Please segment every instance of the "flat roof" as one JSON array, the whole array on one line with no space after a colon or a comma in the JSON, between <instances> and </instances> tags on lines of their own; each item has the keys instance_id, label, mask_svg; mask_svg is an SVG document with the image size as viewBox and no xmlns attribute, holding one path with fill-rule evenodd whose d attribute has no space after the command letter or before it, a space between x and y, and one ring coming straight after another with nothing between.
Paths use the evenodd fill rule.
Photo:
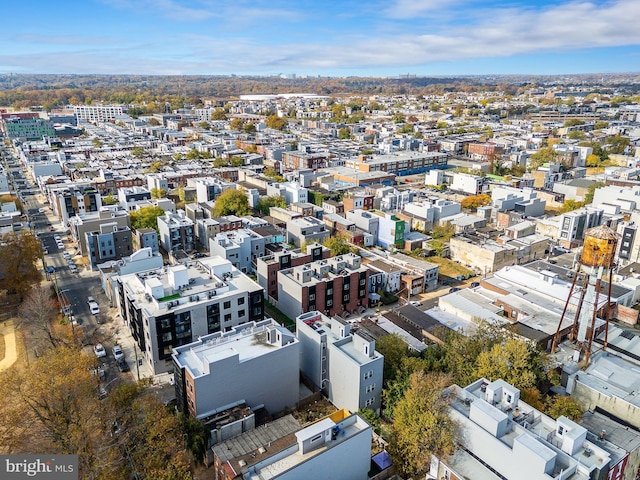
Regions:
<instances>
[{"instance_id":1,"label":"flat roof","mask_svg":"<svg viewBox=\"0 0 640 480\"><path fill-rule=\"evenodd\" d=\"M237 356L239 363L267 354L283 347L266 341L267 332L271 329L279 330L282 334L291 336L291 341L285 345L298 342L295 336L271 318L258 322L252 322L239 325L228 332L218 332L204 337L199 341L183 346L174 349L174 358L178 364L188 369L194 378L205 375L209 373L209 365L222 359Z\"/></svg>"}]
</instances>

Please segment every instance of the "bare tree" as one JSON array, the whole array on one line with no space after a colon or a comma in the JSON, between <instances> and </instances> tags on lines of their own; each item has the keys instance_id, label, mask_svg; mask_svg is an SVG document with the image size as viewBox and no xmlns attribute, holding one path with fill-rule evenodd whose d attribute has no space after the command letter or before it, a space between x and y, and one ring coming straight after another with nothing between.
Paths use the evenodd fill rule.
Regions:
<instances>
[{"instance_id":1,"label":"bare tree","mask_svg":"<svg viewBox=\"0 0 640 480\"><path fill-rule=\"evenodd\" d=\"M52 294L49 287L37 285L32 288L28 293L19 310L20 319L17 325L24 333L28 333L31 339L35 340L34 344L39 344L43 342L48 342L54 348L63 343L63 339L56 333L53 323L56 313L56 304L52 298Z\"/></svg>"}]
</instances>

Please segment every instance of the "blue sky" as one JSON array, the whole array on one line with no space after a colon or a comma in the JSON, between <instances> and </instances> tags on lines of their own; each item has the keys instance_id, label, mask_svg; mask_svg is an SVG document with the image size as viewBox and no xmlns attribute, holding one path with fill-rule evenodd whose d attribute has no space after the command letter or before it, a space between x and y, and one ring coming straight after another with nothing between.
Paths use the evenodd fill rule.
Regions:
<instances>
[{"instance_id":1,"label":"blue sky","mask_svg":"<svg viewBox=\"0 0 640 480\"><path fill-rule=\"evenodd\" d=\"M424 75L505 74L545 74L640 71L640 0L584 1L400 0L250 0L24 0L2 2L3 25L0 29L0 73L114 73L137 74L273 74L392 76L402 73Z\"/></svg>"}]
</instances>

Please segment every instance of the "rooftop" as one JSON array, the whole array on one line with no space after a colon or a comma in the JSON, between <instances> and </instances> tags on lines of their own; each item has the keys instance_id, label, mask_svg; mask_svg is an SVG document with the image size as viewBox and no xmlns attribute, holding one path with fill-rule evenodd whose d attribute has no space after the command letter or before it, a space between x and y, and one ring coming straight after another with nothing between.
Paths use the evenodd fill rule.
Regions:
<instances>
[{"instance_id":1,"label":"rooftop","mask_svg":"<svg viewBox=\"0 0 640 480\"><path fill-rule=\"evenodd\" d=\"M251 322L239 325L226 332L218 332L202 337L197 341L190 344L175 348L173 357L177 364L188 369L194 378L208 374L211 364L229 357L237 356L239 363L261 356L292 343L297 343L295 336L285 328L280 326L275 320L270 318L259 322ZM276 337L274 331L279 333L280 343Z\"/></svg>"}]
</instances>

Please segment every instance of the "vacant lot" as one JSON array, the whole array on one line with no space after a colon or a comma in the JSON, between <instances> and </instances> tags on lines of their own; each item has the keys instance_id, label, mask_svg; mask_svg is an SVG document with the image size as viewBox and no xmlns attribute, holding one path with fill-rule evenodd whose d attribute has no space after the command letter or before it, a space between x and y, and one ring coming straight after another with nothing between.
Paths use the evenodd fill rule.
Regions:
<instances>
[{"instance_id":1,"label":"vacant lot","mask_svg":"<svg viewBox=\"0 0 640 480\"><path fill-rule=\"evenodd\" d=\"M449 277L454 279L458 276L462 275L466 276L474 273L472 270L457 263L449 259L436 256L426 258L426 260L439 266L439 275L442 277Z\"/></svg>"}]
</instances>

